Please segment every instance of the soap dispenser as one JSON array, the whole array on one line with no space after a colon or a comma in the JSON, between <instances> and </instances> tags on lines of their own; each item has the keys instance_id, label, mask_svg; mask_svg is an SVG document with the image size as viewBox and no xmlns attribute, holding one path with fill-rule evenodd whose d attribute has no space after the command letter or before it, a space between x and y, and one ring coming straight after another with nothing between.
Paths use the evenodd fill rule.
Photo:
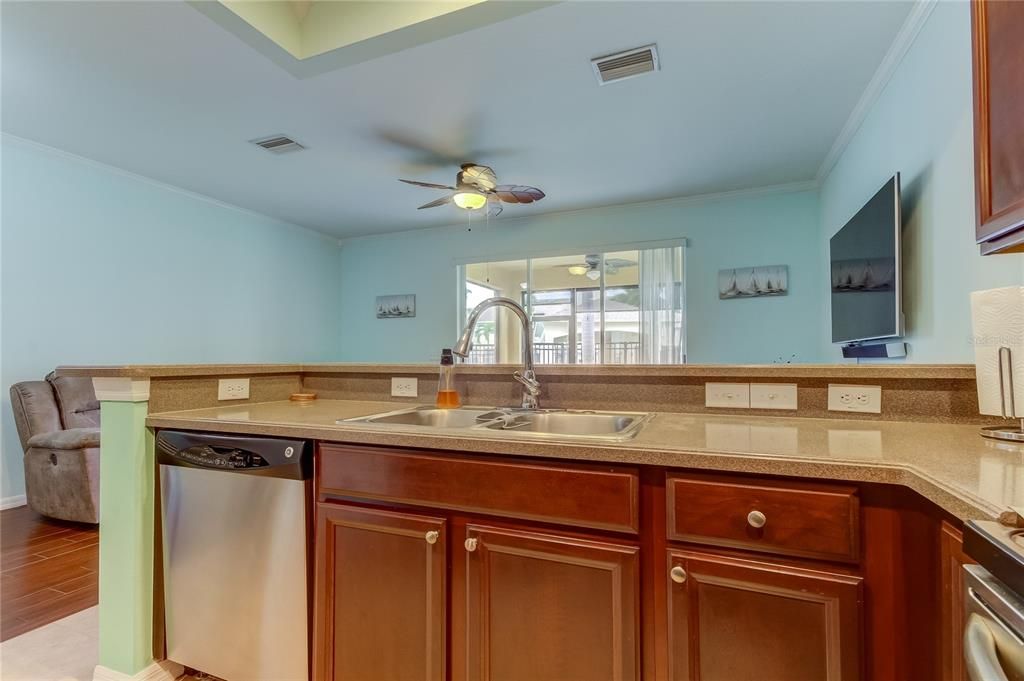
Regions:
<instances>
[{"instance_id":1,"label":"soap dispenser","mask_svg":"<svg viewBox=\"0 0 1024 681\"><path fill-rule=\"evenodd\" d=\"M439 382L436 399L436 406L443 409L452 408L457 408L461 406L460 398L455 386L455 375L454 356L451 349L446 348L442 350L440 366Z\"/></svg>"}]
</instances>

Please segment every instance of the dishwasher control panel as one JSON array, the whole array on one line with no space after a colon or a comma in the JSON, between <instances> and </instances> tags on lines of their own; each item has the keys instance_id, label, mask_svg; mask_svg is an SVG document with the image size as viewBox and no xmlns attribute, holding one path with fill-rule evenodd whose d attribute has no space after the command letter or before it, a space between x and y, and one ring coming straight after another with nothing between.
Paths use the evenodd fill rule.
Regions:
<instances>
[{"instance_id":1,"label":"dishwasher control panel","mask_svg":"<svg viewBox=\"0 0 1024 681\"><path fill-rule=\"evenodd\" d=\"M175 456L184 461L207 467L239 469L257 468L267 466L268 462L262 457L257 454L236 449L227 450L207 445L201 445L177 452Z\"/></svg>"},{"instance_id":2,"label":"dishwasher control panel","mask_svg":"<svg viewBox=\"0 0 1024 681\"><path fill-rule=\"evenodd\" d=\"M309 479L312 471L312 445L309 441L250 436L242 436L169 430L162 430L157 433L156 446L158 463L164 466L178 466L295 479Z\"/></svg>"}]
</instances>

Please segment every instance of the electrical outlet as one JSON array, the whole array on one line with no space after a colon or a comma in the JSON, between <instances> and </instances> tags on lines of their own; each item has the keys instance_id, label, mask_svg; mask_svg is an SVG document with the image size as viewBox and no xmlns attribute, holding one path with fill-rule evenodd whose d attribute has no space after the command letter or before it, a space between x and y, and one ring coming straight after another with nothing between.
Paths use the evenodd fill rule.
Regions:
<instances>
[{"instance_id":1,"label":"electrical outlet","mask_svg":"<svg viewBox=\"0 0 1024 681\"><path fill-rule=\"evenodd\" d=\"M797 384L758 384L750 384L750 407L756 409L797 410Z\"/></svg>"},{"instance_id":2,"label":"electrical outlet","mask_svg":"<svg viewBox=\"0 0 1024 681\"><path fill-rule=\"evenodd\" d=\"M231 400L248 399L250 394L250 378L232 378L230 379L220 379L218 382L218 400Z\"/></svg>"},{"instance_id":3,"label":"electrical outlet","mask_svg":"<svg viewBox=\"0 0 1024 681\"><path fill-rule=\"evenodd\" d=\"M392 377L391 395L394 397L418 397L418 379L414 378Z\"/></svg>"},{"instance_id":4,"label":"electrical outlet","mask_svg":"<svg viewBox=\"0 0 1024 681\"><path fill-rule=\"evenodd\" d=\"M717 408L750 408L750 384L722 383L706 383L706 406Z\"/></svg>"},{"instance_id":5,"label":"electrical outlet","mask_svg":"<svg viewBox=\"0 0 1024 681\"><path fill-rule=\"evenodd\" d=\"M854 385L836 385L830 384L828 388L828 409L832 411L842 411L868 413L881 413L882 390L880 386Z\"/></svg>"}]
</instances>

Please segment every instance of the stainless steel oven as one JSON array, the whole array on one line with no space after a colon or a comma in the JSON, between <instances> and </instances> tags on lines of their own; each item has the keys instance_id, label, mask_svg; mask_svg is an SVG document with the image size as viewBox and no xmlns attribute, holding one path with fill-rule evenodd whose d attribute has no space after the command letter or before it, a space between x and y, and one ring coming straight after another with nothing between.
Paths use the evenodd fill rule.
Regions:
<instances>
[{"instance_id":1,"label":"stainless steel oven","mask_svg":"<svg viewBox=\"0 0 1024 681\"><path fill-rule=\"evenodd\" d=\"M1006 527L994 522L969 522L965 528L965 551L980 564L964 566L964 598L965 610L963 644L965 665L971 681L1024 681L1024 530Z\"/></svg>"}]
</instances>

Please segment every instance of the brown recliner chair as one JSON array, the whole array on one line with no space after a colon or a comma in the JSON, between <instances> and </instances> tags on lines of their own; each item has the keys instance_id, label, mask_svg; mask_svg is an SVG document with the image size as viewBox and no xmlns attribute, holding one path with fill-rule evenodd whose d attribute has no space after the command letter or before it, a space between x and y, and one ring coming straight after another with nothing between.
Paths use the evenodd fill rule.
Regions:
<instances>
[{"instance_id":1,"label":"brown recliner chair","mask_svg":"<svg viewBox=\"0 0 1024 681\"><path fill-rule=\"evenodd\" d=\"M100 411L91 380L87 378L57 377L52 373L42 381L23 382L12 385L10 392L15 421L24 452L24 466L27 503L34 510L48 517L95 524L99 522Z\"/></svg>"}]
</instances>

